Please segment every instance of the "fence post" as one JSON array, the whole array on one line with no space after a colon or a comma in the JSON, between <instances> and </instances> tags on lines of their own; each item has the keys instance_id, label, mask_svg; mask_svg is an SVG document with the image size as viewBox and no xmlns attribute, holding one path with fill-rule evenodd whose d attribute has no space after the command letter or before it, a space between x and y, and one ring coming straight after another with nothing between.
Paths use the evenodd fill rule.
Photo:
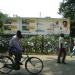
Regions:
<instances>
[{"instance_id":1,"label":"fence post","mask_svg":"<svg viewBox=\"0 0 75 75\"><path fill-rule=\"evenodd\" d=\"M42 46L41 50L41 53L43 53L44 47L44 35L42 35L42 41L41 39L42 44L41 48Z\"/></svg>"}]
</instances>

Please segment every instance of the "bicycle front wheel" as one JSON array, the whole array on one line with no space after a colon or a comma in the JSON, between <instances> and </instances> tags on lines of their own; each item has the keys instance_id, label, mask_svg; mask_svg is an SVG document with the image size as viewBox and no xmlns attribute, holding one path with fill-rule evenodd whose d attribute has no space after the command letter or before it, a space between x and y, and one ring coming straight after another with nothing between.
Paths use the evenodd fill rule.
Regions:
<instances>
[{"instance_id":1,"label":"bicycle front wheel","mask_svg":"<svg viewBox=\"0 0 75 75\"><path fill-rule=\"evenodd\" d=\"M35 74L37 74L41 72L43 68L43 64L42 60L36 57L29 57L25 64L25 66L28 72Z\"/></svg>"},{"instance_id":2,"label":"bicycle front wheel","mask_svg":"<svg viewBox=\"0 0 75 75\"><path fill-rule=\"evenodd\" d=\"M6 74L7 74L12 71L12 68L10 68L6 67L6 64L10 65L9 66L13 64L13 61L10 57L6 56L0 56L0 72Z\"/></svg>"}]
</instances>

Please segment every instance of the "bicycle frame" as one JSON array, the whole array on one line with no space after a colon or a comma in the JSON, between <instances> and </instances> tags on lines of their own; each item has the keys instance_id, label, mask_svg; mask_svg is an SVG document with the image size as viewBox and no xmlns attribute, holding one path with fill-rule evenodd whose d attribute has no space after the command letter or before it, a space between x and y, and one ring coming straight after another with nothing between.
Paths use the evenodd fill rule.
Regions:
<instances>
[{"instance_id":1,"label":"bicycle frame","mask_svg":"<svg viewBox=\"0 0 75 75\"><path fill-rule=\"evenodd\" d=\"M27 52L26 53L26 57L25 57L22 55L21 61L22 63L26 60L30 58ZM13 62L15 58L14 55L11 57L13 60ZM23 60L22 61L22 59L23 59Z\"/></svg>"},{"instance_id":2,"label":"bicycle frame","mask_svg":"<svg viewBox=\"0 0 75 75\"><path fill-rule=\"evenodd\" d=\"M22 64L25 60L29 59L29 58L28 54L26 57L22 56L21 60ZM23 60L22 61L22 59L23 59Z\"/></svg>"}]
</instances>

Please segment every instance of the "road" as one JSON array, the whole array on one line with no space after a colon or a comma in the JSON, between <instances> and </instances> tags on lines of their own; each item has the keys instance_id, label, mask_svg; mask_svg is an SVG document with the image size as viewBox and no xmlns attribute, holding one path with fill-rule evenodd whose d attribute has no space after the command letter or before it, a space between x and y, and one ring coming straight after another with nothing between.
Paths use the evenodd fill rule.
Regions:
<instances>
[{"instance_id":1,"label":"road","mask_svg":"<svg viewBox=\"0 0 75 75\"><path fill-rule=\"evenodd\" d=\"M66 57L66 60L67 64L59 64L56 62L57 58L57 56L52 55L54 56L46 55L32 55L37 57L41 59L42 59L43 63L44 63L44 67L41 73L37 75L75 75L75 56L72 57L72 58L69 56ZM20 70L13 71L9 74L6 75L32 75L33 74L28 73L26 69L25 70L23 65ZM0 73L0 75L5 75L5 74Z\"/></svg>"}]
</instances>

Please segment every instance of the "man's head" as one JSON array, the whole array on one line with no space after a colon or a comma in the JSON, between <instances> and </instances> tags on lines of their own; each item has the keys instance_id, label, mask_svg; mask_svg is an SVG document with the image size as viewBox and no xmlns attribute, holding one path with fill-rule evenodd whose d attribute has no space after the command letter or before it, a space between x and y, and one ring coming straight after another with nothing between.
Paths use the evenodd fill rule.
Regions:
<instances>
[{"instance_id":1,"label":"man's head","mask_svg":"<svg viewBox=\"0 0 75 75\"><path fill-rule=\"evenodd\" d=\"M16 35L17 35L18 38L22 38L22 35L20 30L18 30Z\"/></svg>"},{"instance_id":2,"label":"man's head","mask_svg":"<svg viewBox=\"0 0 75 75\"><path fill-rule=\"evenodd\" d=\"M63 26L66 27L67 27L67 21L63 21Z\"/></svg>"},{"instance_id":3,"label":"man's head","mask_svg":"<svg viewBox=\"0 0 75 75\"><path fill-rule=\"evenodd\" d=\"M59 35L62 37L64 37L64 34Z\"/></svg>"}]
</instances>

